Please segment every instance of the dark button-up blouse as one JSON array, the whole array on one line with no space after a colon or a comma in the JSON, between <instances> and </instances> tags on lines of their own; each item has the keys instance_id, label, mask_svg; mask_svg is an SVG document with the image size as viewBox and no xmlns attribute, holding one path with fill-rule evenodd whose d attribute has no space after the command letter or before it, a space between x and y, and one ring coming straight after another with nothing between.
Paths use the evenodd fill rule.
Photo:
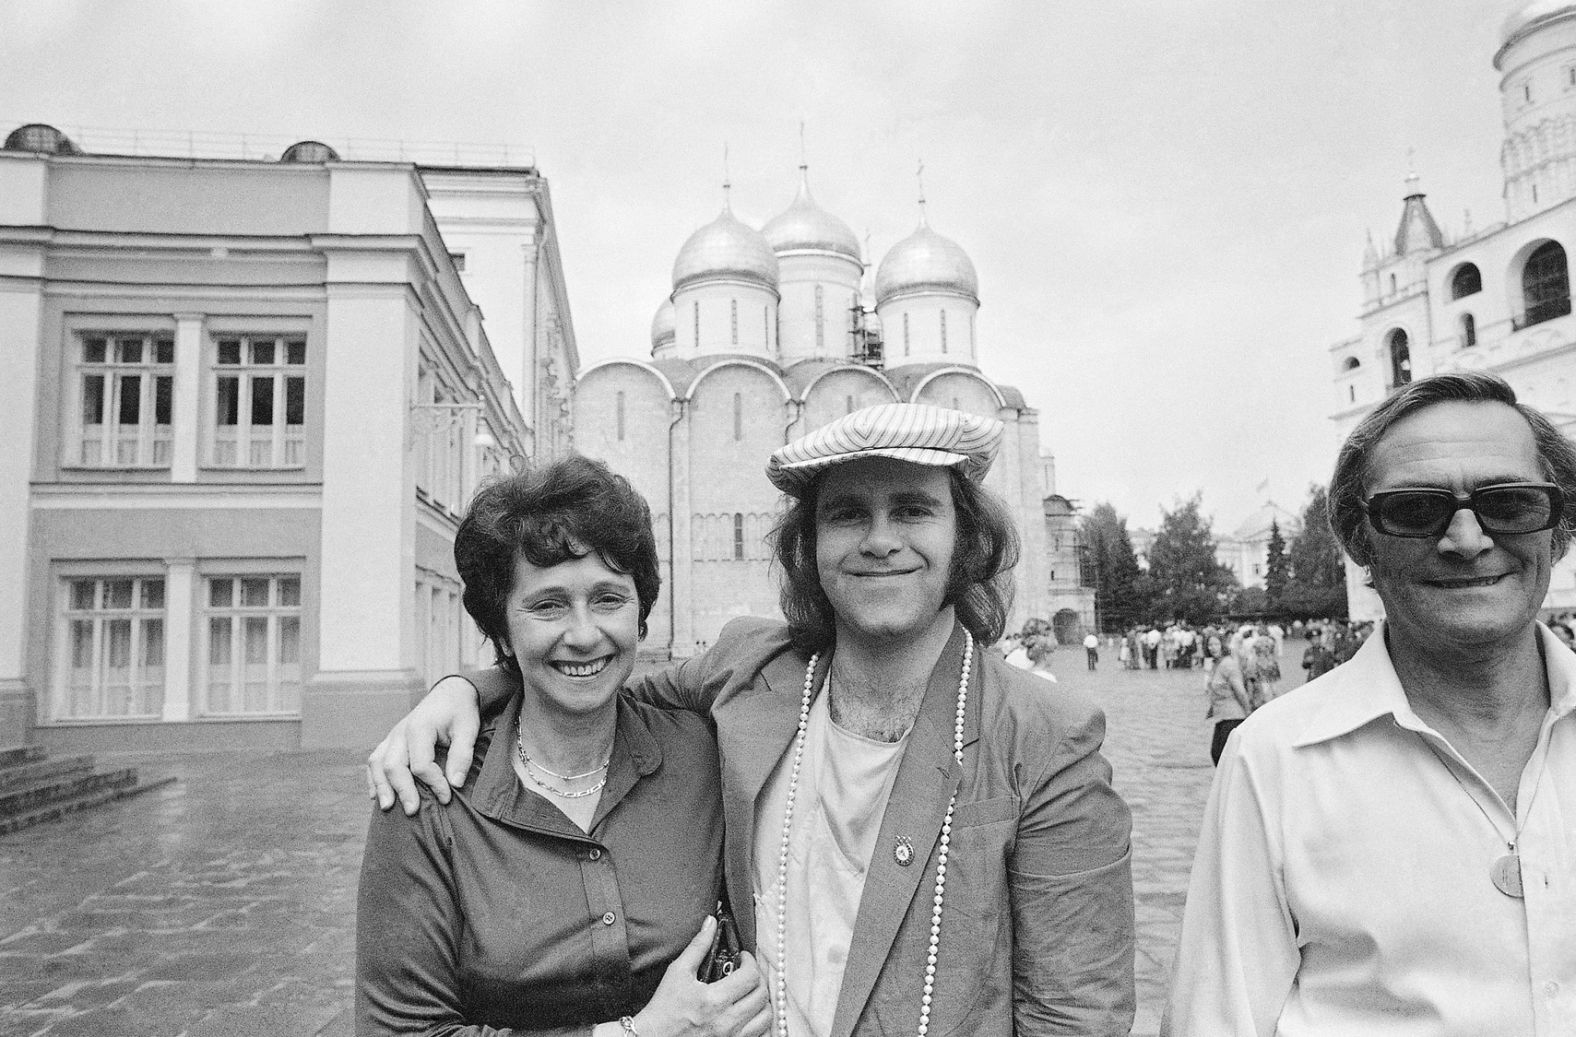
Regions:
<instances>
[{"instance_id":1,"label":"dark button-up blouse","mask_svg":"<svg viewBox=\"0 0 1576 1037\"><path fill-rule=\"evenodd\" d=\"M620 699L609 775L588 835L549 802L521 785L510 764L518 725L518 703L484 725L466 786L444 807L422 788L422 808L415 817L373 809L361 873L358 902L356 1033L363 1034L500 1035L522 1033L585 1034L593 1025L641 1010L655 991L666 968L698 931L720 894L722 827L717 756L713 735L703 718Z\"/></svg>"}]
</instances>

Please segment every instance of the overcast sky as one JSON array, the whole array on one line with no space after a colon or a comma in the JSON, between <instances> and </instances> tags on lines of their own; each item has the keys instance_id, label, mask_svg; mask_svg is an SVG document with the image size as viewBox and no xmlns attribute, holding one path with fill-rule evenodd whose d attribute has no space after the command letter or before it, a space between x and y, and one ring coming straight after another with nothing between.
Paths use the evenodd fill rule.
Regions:
<instances>
[{"instance_id":1,"label":"overcast sky","mask_svg":"<svg viewBox=\"0 0 1576 1037\"><path fill-rule=\"evenodd\" d=\"M683 3L127 0L5 0L0 14L0 131L31 120L73 128L247 133L338 142L357 137L500 145L533 158L550 182L582 362L649 353L649 328L682 241L721 209L724 143L730 149L734 212L757 227L787 206L795 191L803 119L813 194L865 238L874 262L917 225L915 168L922 157L930 225L966 249L980 274L980 365L997 380L1018 386L1040 413L1042 443L1058 457L1058 491L1088 505L1108 499L1136 526L1154 526L1161 508L1199 490L1219 533L1229 532L1265 495L1299 511L1310 480L1325 481L1335 448L1328 346L1355 333L1365 231L1383 243L1397 226L1409 153L1447 236L1502 220L1498 78L1490 64L1509 3L1502 0L1055 0L953 3L737 2Z\"/></svg>"}]
</instances>

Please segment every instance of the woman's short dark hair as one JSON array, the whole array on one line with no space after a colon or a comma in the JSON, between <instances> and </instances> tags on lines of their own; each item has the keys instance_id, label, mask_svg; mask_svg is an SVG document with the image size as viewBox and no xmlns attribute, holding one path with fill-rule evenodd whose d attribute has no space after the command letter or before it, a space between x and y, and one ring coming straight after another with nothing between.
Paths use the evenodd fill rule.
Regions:
<instances>
[{"instance_id":1,"label":"woman's short dark hair","mask_svg":"<svg viewBox=\"0 0 1576 1037\"><path fill-rule=\"evenodd\" d=\"M1349 556L1360 565L1370 564L1371 554L1365 507L1365 491L1373 455L1384 434L1404 417L1435 404L1447 402L1500 403L1514 408L1529 424L1544 477L1561 488L1566 508L1553 533L1554 557L1564 557L1576 528L1576 446L1538 410L1518 402L1514 389L1497 375L1481 372L1452 372L1412 382L1392 393L1355 427L1339 451L1329 490L1329 520L1332 531Z\"/></svg>"},{"instance_id":2,"label":"woman's short dark hair","mask_svg":"<svg viewBox=\"0 0 1576 1037\"><path fill-rule=\"evenodd\" d=\"M518 673L518 666L508 649L507 599L513 591L517 557L543 569L594 553L611 569L633 577L639 606L639 637L646 636L648 618L661 588L658 560L648 504L629 482L599 461L574 455L485 485L476 493L458 530L454 545L455 562L464 587L463 604L485 638L492 643L498 663Z\"/></svg>"},{"instance_id":3,"label":"woman's short dark hair","mask_svg":"<svg viewBox=\"0 0 1576 1037\"><path fill-rule=\"evenodd\" d=\"M955 607L959 621L979 640L992 645L1002 637L1013 596L1012 571L1019 558L1019 538L1006 507L991 492L964 477L955 469L948 469L957 529L944 603ZM821 584L816 562L816 512L818 495L826 477L824 471L780 516L772 532L776 562L783 574L779 601L794 645L806 654L830 649L835 640L835 616Z\"/></svg>"}]
</instances>

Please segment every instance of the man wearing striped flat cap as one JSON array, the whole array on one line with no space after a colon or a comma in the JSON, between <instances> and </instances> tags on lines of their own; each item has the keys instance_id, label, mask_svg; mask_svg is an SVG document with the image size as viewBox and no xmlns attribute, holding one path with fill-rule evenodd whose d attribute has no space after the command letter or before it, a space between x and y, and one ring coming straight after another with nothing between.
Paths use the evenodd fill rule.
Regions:
<instances>
[{"instance_id":1,"label":"man wearing striped flat cap","mask_svg":"<svg viewBox=\"0 0 1576 1037\"><path fill-rule=\"evenodd\" d=\"M784 619L735 619L705 654L633 682L626 691L648 701L707 713L716 725L722 772L727 890L746 946L755 950L768 980L777 1037L848 1037L869 1034L1127 1034L1134 1012L1130 818L1100 754L1104 717L1094 704L1010 667L989 647L1000 638L1008 611L1018 539L1005 509L982 484L1004 433L1000 421L926 404L890 404L859 410L778 449L767 463L767 476L787 497L774 533ZM374 751L368 766L380 804L417 808L412 772L445 800L468 768L478 706L496 709L511 693L501 672L445 679ZM435 742L451 741L445 768L433 763Z\"/></svg>"}]
</instances>

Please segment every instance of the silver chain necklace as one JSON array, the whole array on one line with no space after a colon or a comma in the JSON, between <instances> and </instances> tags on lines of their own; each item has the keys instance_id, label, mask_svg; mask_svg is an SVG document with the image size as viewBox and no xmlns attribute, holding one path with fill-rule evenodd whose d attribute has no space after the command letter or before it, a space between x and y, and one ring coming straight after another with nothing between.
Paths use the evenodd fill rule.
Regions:
<instances>
[{"instance_id":1,"label":"silver chain necklace","mask_svg":"<svg viewBox=\"0 0 1576 1037\"><path fill-rule=\"evenodd\" d=\"M556 796L567 799L575 799L587 797L601 791L607 781L606 774L594 785L584 790L573 791L557 788L532 773L532 769L564 781L582 779L607 770L610 764L610 756L598 767L579 775L561 775L548 769L532 759L527 753L523 743L523 736L517 733L517 752L525 768L527 774L537 786Z\"/></svg>"},{"instance_id":2,"label":"silver chain necklace","mask_svg":"<svg viewBox=\"0 0 1576 1037\"><path fill-rule=\"evenodd\" d=\"M805 675L787 793L777 877L776 931L777 959L773 1001L776 1037L788 1037L785 942L786 890L792 821L811 705L814 695L814 672L820 656L818 652L809 659ZM955 791L949 802L941 830L937 853L937 868L923 991L916 1037L927 1037L936 976L951 828L957 796ZM953 757L960 766L963 761L963 745L967 692L974 644L972 636L965 628L965 645L958 689L954 728Z\"/></svg>"},{"instance_id":3,"label":"silver chain necklace","mask_svg":"<svg viewBox=\"0 0 1576 1037\"><path fill-rule=\"evenodd\" d=\"M1518 848L1522 831L1530 817L1547 763L1547 757L1526 803L1525 819L1515 828L1512 838L1506 841L1507 852L1496 859L1491 865L1490 878L1495 887L1505 895L1517 899L1524 899L1524 888ZM1455 781L1458 786L1490 824L1499 838L1504 839L1500 826L1461 780L1447 760L1422 733L1414 732Z\"/></svg>"}]
</instances>

